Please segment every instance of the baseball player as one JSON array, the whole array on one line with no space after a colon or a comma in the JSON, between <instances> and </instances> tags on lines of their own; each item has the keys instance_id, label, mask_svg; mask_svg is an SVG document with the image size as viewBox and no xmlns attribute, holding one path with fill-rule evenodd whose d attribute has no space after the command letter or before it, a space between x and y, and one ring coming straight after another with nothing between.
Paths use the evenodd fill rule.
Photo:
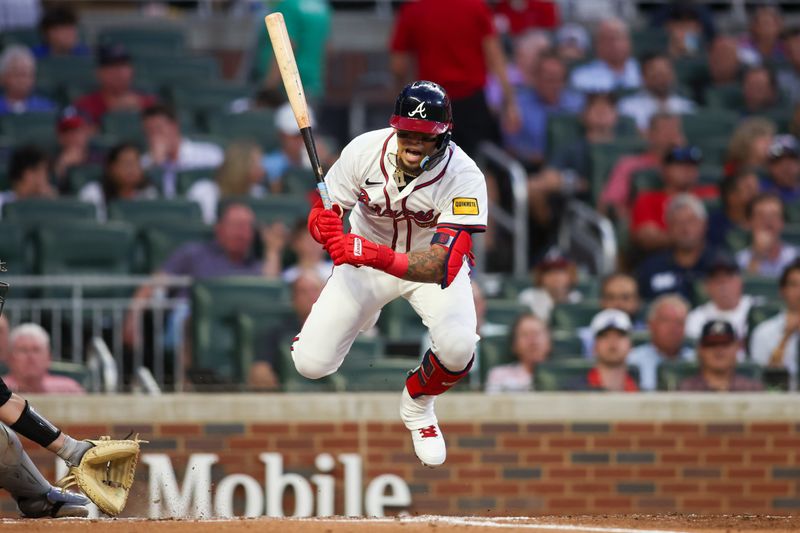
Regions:
<instances>
[{"instance_id":1,"label":"baseball player","mask_svg":"<svg viewBox=\"0 0 800 533\"><path fill-rule=\"evenodd\" d=\"M448 390L469 372L478 335L469 271L471 233L485 231L487 219L487 194L484 176L473 161L450 139L453 126L449 97L438 84L421 80L407 85L397 98L389 128L365 133L350 142L324 179L334 206L327 211L318 199L308 218L309 231L330 253L336 267L291 348L297 372L314 380L334 373L342 363L358 333L374 325L382 307L399 296L407 299L430 331L433 347L424 354L421 364L408 377L402 394L400 414L405 425L411 432L415 452L423 464L433 467L444 463L447 449L433 409L436 396ZM351 233L343 234L341 217L348 209Z\"/></svg>"}]
</instances>

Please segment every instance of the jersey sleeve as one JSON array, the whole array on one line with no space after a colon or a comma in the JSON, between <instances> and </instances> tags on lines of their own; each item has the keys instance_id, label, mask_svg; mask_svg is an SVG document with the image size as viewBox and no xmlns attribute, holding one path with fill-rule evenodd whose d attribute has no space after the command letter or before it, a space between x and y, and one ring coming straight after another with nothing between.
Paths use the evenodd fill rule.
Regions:
<instances>
[{"instance_id":1,"label":"jersey sleeve","mask_svg":"<svg viewBox=\"0 0 800 533\"><path fill-rule=\"evenodd\" d=\"M486 231L488 207L487 189L484 176L476 166L457 173L454 177L452 186L446 187L438 200L438 206L440 213L437 227L449 227L455 229L464 229L473 233Z\"/></svg>"},{"instance_id":2,"label":"jersey sleeve","mask_svg":"<svg viewBox=\"0 0 800 533\"><path fill-rule=\"evenodd\" d=\"M339 158L329 170L324 179L332 202L336 203L348 210L353 209L358 197L361 180L362 166L360 160L360 152L352 141L343 149Z\"/></svg>"}]
</instances>

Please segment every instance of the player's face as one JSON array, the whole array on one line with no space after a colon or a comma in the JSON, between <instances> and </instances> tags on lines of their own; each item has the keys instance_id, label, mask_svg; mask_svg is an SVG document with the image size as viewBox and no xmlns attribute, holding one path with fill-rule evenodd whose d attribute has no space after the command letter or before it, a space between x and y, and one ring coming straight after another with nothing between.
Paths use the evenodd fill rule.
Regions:
<instances>
[{"instance_id":1,"label":"player's face","mask_svg":"<svg viewBox=\"0 0 800 533\"><path fill-rule=\"evenodd\" d=\"M423 158L433 154L435 150L437 137L436 135L402 130L397 130L398 157L398 163L404 171L418 171Z\"/></svg>"}]
</instances>

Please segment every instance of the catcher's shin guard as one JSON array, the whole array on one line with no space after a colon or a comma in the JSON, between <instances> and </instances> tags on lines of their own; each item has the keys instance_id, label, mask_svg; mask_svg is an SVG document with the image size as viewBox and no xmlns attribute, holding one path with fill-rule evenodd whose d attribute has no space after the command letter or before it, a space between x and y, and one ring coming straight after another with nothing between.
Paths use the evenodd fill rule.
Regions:
<instances>
[{"instance_id":1,"label":"catcher's shin guard","mask_svg":"<svg viewBox=\"0 0 800 533\"><path fill-rule=\"evenodd\" d=\"M35 466L23 448L19 439L6 425L0 423L0 487L6 489L17 502L40 499L50 490L51 486Z\"/></svg>"},{"instance_id":2,"label":"catcher's shin guard","mask_svg":"<svg viewBox=\"0 0 800 533\"><path fill-rule=\"evenodd\" d=\"M430 348L425 354L419 367L410 373L406 381L406 387L411 398L415 399L423 395L430 395L435 396L443 393L449 389L469 373L469 371L474 361L474 355L464 369L454 372L447 369L433 352Z\"/></svg>"}]
</instances>

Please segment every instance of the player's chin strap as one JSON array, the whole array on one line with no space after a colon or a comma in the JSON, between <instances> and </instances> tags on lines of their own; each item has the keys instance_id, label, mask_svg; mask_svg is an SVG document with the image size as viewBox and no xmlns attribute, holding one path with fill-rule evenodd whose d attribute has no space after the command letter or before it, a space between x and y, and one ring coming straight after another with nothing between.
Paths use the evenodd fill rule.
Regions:
<instances>
[{"instance_id":1,"label":"player's chin strap","mask_svg":"<svg viewBox=\"0 0 800 533\"><path fill-rule=\"evenodd\" d=\"M420 167L423 171L429 170L437 165L443 158L452 136L452 132L448 130L445 134L440 135L436 146L436 150L433 154L426 156L421 160Z\"/></svg>"}]
</instances>

